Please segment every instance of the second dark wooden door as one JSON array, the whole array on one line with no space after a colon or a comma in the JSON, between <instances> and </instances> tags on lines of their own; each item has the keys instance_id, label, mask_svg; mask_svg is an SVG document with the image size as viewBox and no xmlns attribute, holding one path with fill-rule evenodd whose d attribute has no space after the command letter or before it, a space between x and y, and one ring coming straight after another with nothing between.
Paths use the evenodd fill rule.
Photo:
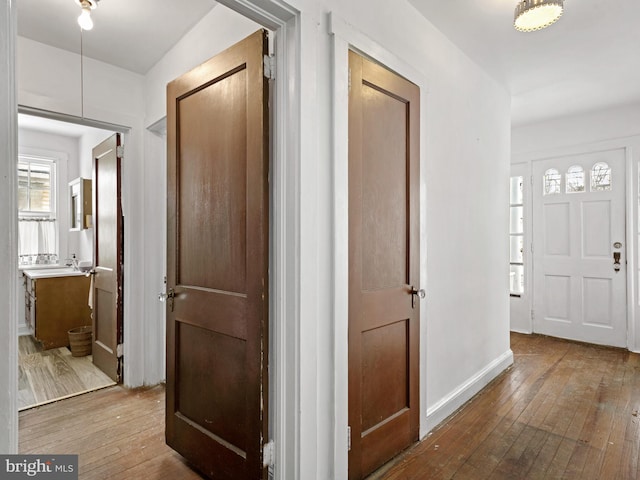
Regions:
<instances>
[{"instance_id":1,"label":"second dark wooden door","mask_svg":"<svg viewBox=\"0 0 640 480\"><path fill-rule=\"evenodd\" d=\"M93 196L94 206L93 211L94 233L94 272L92 297L93 309L93 337L92 352L94 364L115 381L121 381L122 373L122 355L121 348L123 333L123 267L124 261L123 234L123 220L121 204L121 159L118 148L121 144L120 134L114 134L93 149L94 168L93 177Z\"/></svg>"},{"instance_id":2,"label":"second dark wooden door","mask_svg":"<svg viewBox=\"0 0 640 480\"><path fill-rule=\"evenodd\" d=\"M167 91L168 161L167 370L166 438L169 445L188 459L199 470L212 479L258 479L263 477L263 445L267 437L268 291L268 133L267 114L268 84L263 73L263 56L267 51L267 32L259 31L169 84Z\"/></svg>"},{"instance_id":3,"label":"second dark wooden door","mask_svg":"<svg viewBox=\"0 0 640 480\"><path fill-rule=\"evenodd\" d=\"M350 51L351 87L349 97L349 417L351 445L349 455L349 479L361 479L419 438L419 298L411 292L419 286L419 88L412 83Z\"/></svg>"}]
</instances>

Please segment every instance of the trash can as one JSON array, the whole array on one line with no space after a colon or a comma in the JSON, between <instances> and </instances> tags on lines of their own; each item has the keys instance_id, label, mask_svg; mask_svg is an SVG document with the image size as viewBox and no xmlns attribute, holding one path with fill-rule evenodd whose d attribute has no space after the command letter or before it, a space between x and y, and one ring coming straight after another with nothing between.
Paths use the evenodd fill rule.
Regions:
<instances>
[{"instance_id":1,"label":"trash can","mask_svg":"<svg viewBox=\"0 0 640 480\"><path fill-rule=\"evenodd\" d=\"M70 349L73 357L80 357L90 355L92 351L92 326L83 326L81 327L74 328L68 331Z\"/></svg>"}]
</instances>

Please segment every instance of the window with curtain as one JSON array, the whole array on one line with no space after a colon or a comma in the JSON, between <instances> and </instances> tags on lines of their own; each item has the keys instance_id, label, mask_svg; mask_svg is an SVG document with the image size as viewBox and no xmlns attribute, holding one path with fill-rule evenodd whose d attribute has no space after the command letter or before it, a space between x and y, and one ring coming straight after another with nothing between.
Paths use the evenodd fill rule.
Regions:
<instances>
[{"instance_id":1,"label":"window with curtain","mask_svg":"<svg viewBox=\"0 0 640 480\"><path fill-rule=\"evenodd\" d=\"M19 265L51 264L58 263L58 252L57 229L55 201L56 201L56 191L55 184L56 164L54 160L43 158L20 156L18 162L18 198L19 220L18 224L19 246Z\"/></svg>"}]
</instances>

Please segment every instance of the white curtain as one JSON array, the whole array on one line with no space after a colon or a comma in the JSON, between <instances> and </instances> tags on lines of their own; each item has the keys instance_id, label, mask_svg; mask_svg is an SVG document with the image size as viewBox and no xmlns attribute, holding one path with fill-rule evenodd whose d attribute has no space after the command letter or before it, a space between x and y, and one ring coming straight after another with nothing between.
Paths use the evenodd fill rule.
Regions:
<instances>
[{"instance_id":1,"label":"white curtain","mask_svg":"<svg viewBox=\"0 0 640 480\"><path fill-rule=\"evenodd\" d=\"M18 224L19 248L20 263L24 265L39 263L55 263L57 260L57 234L56 236L57 225L55 219L45 218L20 218Z\"/></svg>"}]
</instances>

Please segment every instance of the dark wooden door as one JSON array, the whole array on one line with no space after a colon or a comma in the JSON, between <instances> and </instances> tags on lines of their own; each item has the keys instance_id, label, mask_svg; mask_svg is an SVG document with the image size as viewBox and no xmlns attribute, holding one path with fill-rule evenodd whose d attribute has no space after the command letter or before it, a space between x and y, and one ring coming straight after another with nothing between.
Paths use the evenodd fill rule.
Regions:
<instances>
[{"instance_id":1,"label":"dark wooden door","mask_svg":"<svg viewBox=\"0 0 640 480\"><path fill-rule=\"evenodd\" d=\"M263 476L263 444L267 437L268 227L268 130L267 117L268 83L263 74L263 55L267 53L267 33L259 31L170 83L167 90L168 178L167 341L167 387L166 442L184 456L203 473L214 479L257 479Z\"/></svg>"},{"instance_id":2,"label":"dark wooden door","mask_svg":"<svg viewBox=\"0 0 640 480\"><path fill-rule=\"evenodd\" d=\"M350 51L351 87L349 97L349 420L351 432L349 459L349 479L361 479L419 438L419 300L411 289L419 289L419 91L418 86Z\"/></svg>"},{"instance_id":3,"label":"dark wooden door","mask_svg":"<svg viewBox=\"0 0 640 480\"><path fill-rule=\"evenodd\" d=\"M121 141L120 134L114 134L93 149L93 195L94 251L93 304L93 342L92 347L93 363L118 383L122 378L122 355L121 351L123 323L123 264L124 260L123 237L123 220L121 204L121 160L119 148Z\"/></svg>"}]
</instances>

